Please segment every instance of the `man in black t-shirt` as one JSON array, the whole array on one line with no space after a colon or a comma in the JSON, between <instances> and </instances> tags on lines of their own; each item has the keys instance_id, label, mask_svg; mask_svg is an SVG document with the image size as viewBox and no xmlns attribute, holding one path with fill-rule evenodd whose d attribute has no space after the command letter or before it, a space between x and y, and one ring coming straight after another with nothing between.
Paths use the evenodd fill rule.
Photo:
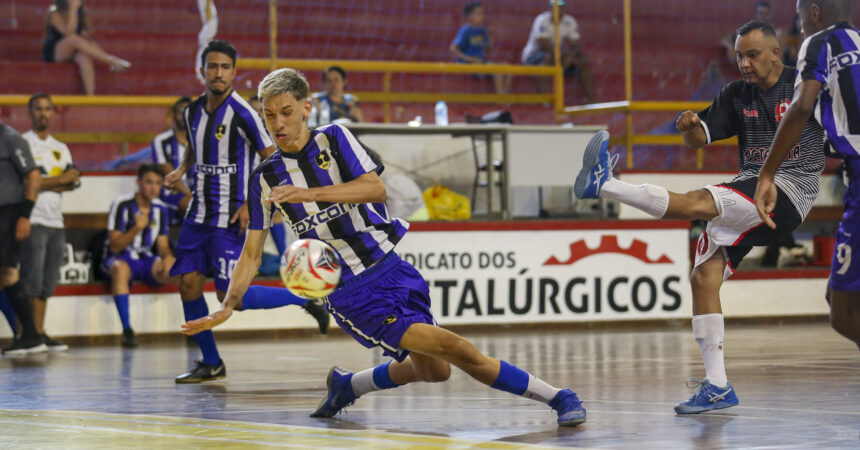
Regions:
<instances>
[{"instance_id":1,"label":"man in black t-shirt","mask_svg":"<svg viewBox=\"0 0 860 450\"><path fill-rule=\"evenodd\" d=\"M772 229L764 226L752 200L755 191L758 173L768 153L777 128L792 98L795 70L781 64L781 53L774 28L765 22L753 21L740 27L735 45L738 66L744 78L726 86L710 106L700 113L685 110L675 123L689 148L700 148L717 140L738 136L739 175L730 182L713 185L683 194L671 193L662 187L646 184L635 186L613 178L611 170L614 163L607 152L608 134L604 132L594 138L586 150L583 168L576 180L575 191L578 198L607 198L632 206L658 218L709 221L699 240L691 280L693 299L693 335L700 347L707 378L698 381L698 388L693 396L674 407L677 414L693 414L737 405L739 401L725 374L723 349L724 325L719 293L723 281L730 276L753 246L761 246L780 241L803 221L818 193L818 179L824 167L823 130L813 119L807 122L787 161L775 176L780 201L772 216L778 227Z\"/></svg>"},{"instance_id":2,"label":"man in black t-shirt","mask_svg":"<svg viewBox=\"0 0 860 450\"><path fill-rule=\"evenodd\" d=\"M16 355L48 351L43 339L35 328L30 301L20 281L19 271L21 242L28 238L30 233L30 216L41 185L41 176L30 151L30 147L26 140L12 128L0 122L0 237L0 285L5 291L23 328L21 338L15 340L12 346L3 349L3 355Z\"/></svg>"}]
</instances>

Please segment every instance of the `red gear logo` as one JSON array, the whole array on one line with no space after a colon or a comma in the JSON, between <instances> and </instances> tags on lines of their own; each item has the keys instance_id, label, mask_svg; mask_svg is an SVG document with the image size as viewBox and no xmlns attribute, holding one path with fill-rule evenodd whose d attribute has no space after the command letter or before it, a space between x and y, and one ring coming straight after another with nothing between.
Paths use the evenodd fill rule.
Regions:
<instances>
[{"instance_id":1,"label":"red gear logo","mask_svg":"<svg viewBox=\"0 0 860 450\"><path fill-rule=\"evenodd\" d=\"M777 123L780 123L783 117L789 108L790 102L788 99L784 99L779 103L777 104L775 112L775 116Z\"/></svg>"}]
</instances>

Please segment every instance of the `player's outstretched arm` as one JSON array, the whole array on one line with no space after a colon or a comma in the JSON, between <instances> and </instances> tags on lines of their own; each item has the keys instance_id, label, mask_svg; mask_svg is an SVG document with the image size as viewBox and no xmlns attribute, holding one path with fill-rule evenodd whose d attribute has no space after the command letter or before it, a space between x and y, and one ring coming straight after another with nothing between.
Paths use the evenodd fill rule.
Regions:
<instances>
[{"instance_id":1,"label":"player's outstretched arm","mask_svg":"<svg viewBox=\"0 0 860 450\"><path fill-rule=\"evenodd\" d=\"M818 80L804 80L795 91L794 98L779 126L770 150L759 176L759 184L754 199L755 205L762 220L769 226L775 230L776 226L769 216L776 204L776 189L773 183L776 172L790 151L798 141L814 109L817 98L822 86Z\"/></svg>"},{"instance_id":2,"label":"player's outstretched arm","mask_svg":"<svg viewBox=\"0 0 860 450\"><path fill-rule=\"evenodd\" d=\"M375 203L385 202L386 196L386 191L383 183L376 172L368 172L351 181L341 184L311 188L300 188L290 185L283 185L274 187L266 201L280 203L325 202L331 202L348 204Z\"/></svg>"},{"instance_id":3,"label":"player's outstretched arm","mask_svg":"<svg viewBox=\"0 0 860 450\"><path fill-rule=\"evenodd\" d=\"M211 329L227 320L232 315L232 311L239 305L243 296L256 274L261 262L263 248L267 235L267 230L256 230L250 229L247 233L244 245L231 279L224 302L219 310L207 316L182 324L182 334L193 335L203 331Z\"/></svg>"}]
</instances>

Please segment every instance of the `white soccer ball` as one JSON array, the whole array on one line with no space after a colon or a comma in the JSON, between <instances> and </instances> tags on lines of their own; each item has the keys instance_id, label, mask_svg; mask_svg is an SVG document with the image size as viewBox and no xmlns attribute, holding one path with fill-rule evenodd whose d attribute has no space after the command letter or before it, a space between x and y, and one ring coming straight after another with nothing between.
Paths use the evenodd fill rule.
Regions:
<instances>
[{"instance_id":1,"label":"white soccer ball","mask_svg":"<svg viewBox=\"0 0 860 450\"><path fill-rule=\"evenodd\" d=\"M322 241L314 239L300 239L290 244L284 255L284 263L280 268L281 278L286 287L295 295L309 299L316 299L324 297L334 291L340 280L341 268L340 259L336 251L329 245Z\"/></svg>"}]
</instances>

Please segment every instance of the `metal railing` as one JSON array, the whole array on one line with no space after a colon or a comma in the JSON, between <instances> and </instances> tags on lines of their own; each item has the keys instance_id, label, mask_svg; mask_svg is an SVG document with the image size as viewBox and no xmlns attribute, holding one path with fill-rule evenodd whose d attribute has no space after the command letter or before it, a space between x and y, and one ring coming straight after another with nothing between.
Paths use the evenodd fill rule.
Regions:
<instances>
[{"instance_id":1,"label":"metal railing","mask_svg":"<svg viewBox=\"0 0 860 450\"><path fill-rule=\"evenodd\" d=\"M270 0L269 17L270 31L269 58L243 58L238 60L238 68L245 70L269 70L286 67L307 71L321 71L332 65L337 65L351 72L379 73L382 78L382 91L354 91L363 102L383 103L383 122L391 122L391 103L436 103L439 99L451 103L548 104L552 104L559 121L570 117L617 112L625 113L626 133L612 137L612 145L625 145L627 149L627 168L633 168L633 145L684 145L681 135L639 135L633 133L633 115L637 112L679 112L687 109L700 110L708 106L707 102L677 102L633 101L631 0L623 0L624 28L625 101L564 107L564 78L561 66L532 66L505 64L465 64L433 62L277 59L277 0ZM456 93L452 92L406 92L392 91L391 82L393 74L498 74L551 77L553 81L553 92L537 94ZM176 100L176 96L91 96L55 95L53 99L56 106L153 107L169 107ZM67 143L144 143L150 141L157 133L125 132L65 132L54 135ZM0 106L25 106L29 98L23 95L0 95ZM558 31L556 26L555 61L560 61ZM703 168L703 152L698 149L697 168ZM736 138L712 144L717 145L737 144ZM557 8L553 8L556 24L559 18Z\"/></svg>"},{"instance_id":2,"label":"metal railing","mask_svg":"<svg viewBox=\"0 0 860 450\"><path fill-rule=\"evenodd\" d=\"M632 117L635 112L679 112L687 110L701 111L711 104L707 102L683 101L623 101L567 107L563 109L562 116L582 116L606 113L624 112L629 125L625 134L620 136L615 136L610 139L610 145L625 145L627 150L627 169L633 169L633 145L684 145L683 137L679 134L665 134L661 135L649 134L635 134L632 130ZM711 143L715 146L728 145L737 145L738 141L735 137ZM704 147L697 150L697 169L702 169L704 164Z\"/></svg>"}]
</instances>

